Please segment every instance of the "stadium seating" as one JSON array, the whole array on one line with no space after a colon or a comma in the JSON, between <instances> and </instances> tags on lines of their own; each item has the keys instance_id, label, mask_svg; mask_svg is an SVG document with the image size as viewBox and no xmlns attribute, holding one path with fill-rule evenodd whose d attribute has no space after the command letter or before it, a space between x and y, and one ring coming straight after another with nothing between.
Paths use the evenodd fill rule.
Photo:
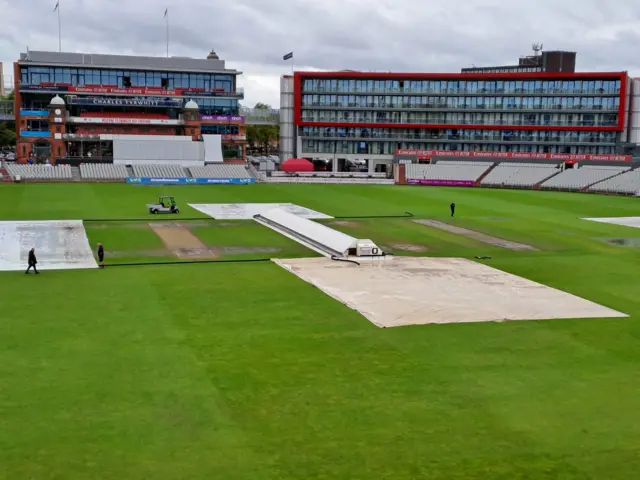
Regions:
<instances>
[{"instance_id":1,"label":"stadium seating","mask_svg":"<svg viewBox=\"0 0 640 480\"><path fill-rule=\"evenodd\" d=\"M188 174L182 166L173 164L159 164L155 165L133 165L133 169L135 177L160 178L181 178L188 177Z\"/></svg>"},{"instance_id":2,"label":"stadium seating","mask_svg":"<svg viewBox=\"0 0 640 480\"><path fill-rule=\"evenodd\" d=\"M239 179L252 178L252 177L243 165L233 164L222 164L218 165L209 165L202 167L190 167L191 176L195 178L235 178Z\"/></svg>"},{"instance_id":3,"label":"stadium seating","mask_svg":"<svg viewBox=\"0 0 640 480\"><path fill-rule=\"evenodd\" d=\"M558 172L557 165L553 164L511 163L503 163L498 165L481 181L481 185L488 186L527 187L532 187Z\"/></svg>"},{"instance_id":4,"label":"stadium seating","mask_svg":"<svg viewBox=\"0 0 640 480\"><path fill-rule=\"evenodd\" d=\"M97 180L118 180L127 178L129 175L126 166L121 164L90 163L89 163L80 164L81 177L84 179Z\"/></svg>"},{"instance_id":5,"label":"stadium seating","mask_svg":"<svg viewBox=\"0 0 640 480\"><path fill-rule=\"evenodd\" d=\"M541 188L555 188L565 190L579 190L629 170L629 167L595 166L583 166L579 168L568 169L553 177L541 184Z\"/></svg>"},{"instance_id":6,"label":"stadium seating","mask_svg":"<svg viewBox=\"0 0 640 480\"><path fill-rule=\"evenodd\" d=\"M72 180L72 173L71 166L67 165L57 165L59 166L43 165L17 164L7 164L6 168L9 175L15 179L15 177L19 176L23 179L57 180Z\"/></svg>"},{"instance_id":7,"label":"stadium seating","mask_svg":"<svg viewBox=\"0 0 640 480\"><path fill-rule=\"evenodd\" d=\"M434 180L459 181L477 181L488 169L493 164L490 162L475 162L453 161L441 161L435 164L407 164L406 169L406 178L413 180L417 179Z\"/></svg>"},{"instance_id":8,"label":"stadium seating","mask_svg":"<svg viewBox=\"0 0 640 480\"><path fill-rule=\"evenodd\" d=\"M636 168L635 170L629 171L622 174L605 180L589 187L587 191L608 193L631 194L635 194L640 193L640 168Z\"/></svg>"}]
</instances>

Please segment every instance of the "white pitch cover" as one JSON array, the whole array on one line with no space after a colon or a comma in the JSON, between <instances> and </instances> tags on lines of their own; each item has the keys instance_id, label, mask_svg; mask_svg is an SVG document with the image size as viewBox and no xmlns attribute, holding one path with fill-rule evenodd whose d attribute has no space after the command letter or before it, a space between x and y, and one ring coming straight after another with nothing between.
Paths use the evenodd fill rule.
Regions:
<instances>
[{"instance_id":1,"label":"white pitch cover","mask_svg":"<svg viewBox=\"0 0 640 480\"><path fill-rule=\"evenodd\" d=\"M82 269L97 268L98 266L94 258L83 224L82 220L63 220L59 221L0 221L0 271L13 271L26 270L29 249L34 248L38 262L37 266L38 270Z\"/></svg>"},{"instance_id":2,"label":"white pitch cover","mask_svg":"<svg viewBox=\"0 0 640 480\"><path fill-rule=\"evenodd\" d=\"M640 217L611 217L609 218L582 218L585 220L616 225L636 228L640 228Z\"/></svg>"},{"instance_id":3,"label":"white pitch cover","mask_svg":"<svg viewBox=\"0 0 640 480\"><path fill-rule=\"evenodd\" d=\"M289 203L240 203L236 204L189 204L189 206L215 219L219 220L223 219L230 220L251 220L255 215L262 214L274 209L280 209L303 218L314 219L331 219L334 217L303 207Z\"/></svg>"},{"instance_id":4,"label":"white pitch cover","mask_svg":"<svg viewBox=\"0 0 640 480\"><path fill-rule=\"evenodd\" d=\"M348 255L348 249L356 247L358 240L355 238L309 219L301 217L281 209L273 209L261 214L267 220L286 229L297 233L303 236L329 248L334 251L346 256Z\"/></svg>"}]
</instances>

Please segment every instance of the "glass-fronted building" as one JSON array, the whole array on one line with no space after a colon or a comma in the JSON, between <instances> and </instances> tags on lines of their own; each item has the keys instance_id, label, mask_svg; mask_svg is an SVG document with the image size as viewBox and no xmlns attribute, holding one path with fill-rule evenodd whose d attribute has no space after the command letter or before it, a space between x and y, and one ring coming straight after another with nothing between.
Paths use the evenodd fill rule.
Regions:
<instances>
[{"instance_id":1,"label":"glass-fronted building","mask_svg":"<svg viewBox=\"0 0 640 480\"><path fill-rule=\"evenodd\" d=\"M296 72L293 79L293 103L297 156L332 160L389 162L396 150L406 149L427 150L580 154L613 154L620 152L625 126L625 99L628 79L626 72L604 73L545 73L535 72L503 73L420 74L344 72Z\"/></svg>"},{"instance_id":2,"label":"glass-fronted building","mask_svg":"<svg viewBox=\"0 0 640 480\"><path fill-rule=\"evenodd\" d=\"M244 119L238 115L239 103L244 93L237 86L238 71L226 67L213 51L206 60L181 57L151 57L31 51L22 54L19 61L14 64L16 128L18 137L17 146L18 159L24 161L34 156L54 159L71 155L96 154L96 137L106 134L179 135L221 134L229 155L236 158L244 158ZM184 120L184 109L189 101L195 102L199 111L198 122ZM51 103L55 97L55 109Z\"/></svg>"}]
</instances>

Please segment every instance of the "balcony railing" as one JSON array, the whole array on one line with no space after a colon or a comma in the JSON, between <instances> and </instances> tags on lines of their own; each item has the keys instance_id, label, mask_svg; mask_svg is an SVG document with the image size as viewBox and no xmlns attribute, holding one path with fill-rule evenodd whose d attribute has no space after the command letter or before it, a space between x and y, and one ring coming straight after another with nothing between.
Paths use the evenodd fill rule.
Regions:
<instances>
[{"instance_id":1,"label":"balcony railing","mask_svg":"<svg viewBox=\"0 0 640 480\"><path fill-rule=\"evenodd\" d=\"M37 84L33 84L21 82L18 89L22 92L41 92L64 95L67 94L76 94L89 95L93 94L104 95L121 95L144 96L210 98L227 97L244 98L244 87L236 87L235 91L228 91L213 89L208 90L196 88L188 88L178 87L171 89L155 86L149 86L133 85L130 87L120 87L116 85L86 84L79 84L50 82Z\"/></svg>"},{"instance_id":2,"label":"balcony railing","mask_svg":"<svg viewBox=\"0 0 640 480\"><path fill-rule=\"evenodd\" d=\"M478 89L452 88L443 90L414 88L355 88L351 89L337 88L309 87L311 88L303 88L303 93L316 94L330 93L335 94L393 94L397 95L404 94L435 95L485 95L489 96L498 95L507 95L511 96L526 95L587 95L591 96L596 95L608 96L621 94L619 88L611 90L603 89L573 89L551 88L523 89L525 88L507 89Z\"/></svg>"},{"instance_id":3,"label":"balcony railing","mask_svg":"<svg viewBox=\"0 0 640 480\"><path fill-rule=\"evenodd\" d=\"M579 137L568 135L558 135L542 137L537 138L531 135L506 137L502 135L473 135L469 136L459 135L441 135L389 133L390 134L377 134L365 136L359 135L341 135L323 132L319 133L303 133L300 137L312 139L325 139L341 141L347 140L358 141L379 141L390 140L413 141L440 141L444 140L458 142L484 142L491 141L495 142L518 143L579 143L616 144L615 138Z\"/></svg>"},{"instance_id":4,"label":"balcony railing","mask_svg":"<svg viewBox=\"0 0 640 480\"><path fill-rule=\"evenodd\" d=\"M368 153L359 153L353 149L352 151L339 149L334 150L333 146L325 147L313 147L308 145L302 147L302 152L304 156L311 154L320 154L333 157L335 155L342 155L347 154L363 156L374 155L384 155L393 156L395 149L395 145L385 151L372 151ZM451 148L445 145L438 148L432 148L435 150L446 149L451 151ZM476 151L486 153L495 151L494 149L483 151L475 148L471 151ZM456 150L463 154L470 150ZM537 153L535 150L534 151L524 152L519 153ZM613 153L615 151L610 150L606 154ZM579 155L585 154L585 152L578 152ZM608 149L612 147L603 146Z\"/></svg>"},{"instance_id":5,"label":"balcony railing","mask_svg":"<svg viewBox=\"0 0 640 480\"><path fill-rule=\"evenodd\" d=\"M395 124L402 125L407 124L430 125L489 125L504 126L506 130L511 126L529 126L533 127L546 126L571 127L589 126L594 127L618 127L617 122L592 122L584 121L568 123L569 122L556 122L552 121L548 122L508 121L462 120L453 120L445 118L413 119L367 119L362 117L356 118L326 117L320 118L303 117L301 121L312 123L352 123L357 126L357 124Z\"/></svg>"},{"instance_id":6,"label":"balcony railing","mask_svg":"<svg viewBox=\"0 0 640 480\"><path fill-rule=\"evenodd\" d=\"M438 110L465 111L469 110L488 111L494 110L507 111L531 110L552 111L564 110L565 111L607 111L618 112L619 106L589 105L564 105L560 104L540 105L491 104L464 104L452 105L444 103L413 104L407 103L396 104L352 103L347 104L335 102L326 103L316 102L304 102L301 108L328 109L333 108L362 110L366 109L389 110L401 110L405 109L416 110Z\"/></svg>"}]
</instances>

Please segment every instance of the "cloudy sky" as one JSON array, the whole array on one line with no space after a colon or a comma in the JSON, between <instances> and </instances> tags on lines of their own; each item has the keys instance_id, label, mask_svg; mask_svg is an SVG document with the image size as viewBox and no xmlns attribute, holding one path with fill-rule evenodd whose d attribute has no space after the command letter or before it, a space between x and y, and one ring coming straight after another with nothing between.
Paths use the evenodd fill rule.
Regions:
<instances>
[{"instance_id":1,"label":"cloudy sky","mask_svg":"<svg viewBox=\"0 0 640 480\"><path fill-rule=\"evenodd\" d=\"M600 0L332 0L60 0L63 51L96 53L166 55L164 9L169 8L170 30L170 54L205 58L211 47L232 67L244 72L240 82L245 88L245 106L263 102L277 107L279 102L279 76L291 72L291 63L281 61L285 52L295 51L295 69L393 71L457 72L463 67L514 63L520 55L529 54L532 42L542 42L546 49L561 49L578 51L578 70L616 71L625 70L640 75L640 55L636 54L640 43L640 3L632 0L615 0L613 4ZM0 0L0 59L5 65L5 73L12 74L11 63L28 47L33 50L58 50L57 16L53 11L57 0Z\"/></svg>"}]
</instances>

